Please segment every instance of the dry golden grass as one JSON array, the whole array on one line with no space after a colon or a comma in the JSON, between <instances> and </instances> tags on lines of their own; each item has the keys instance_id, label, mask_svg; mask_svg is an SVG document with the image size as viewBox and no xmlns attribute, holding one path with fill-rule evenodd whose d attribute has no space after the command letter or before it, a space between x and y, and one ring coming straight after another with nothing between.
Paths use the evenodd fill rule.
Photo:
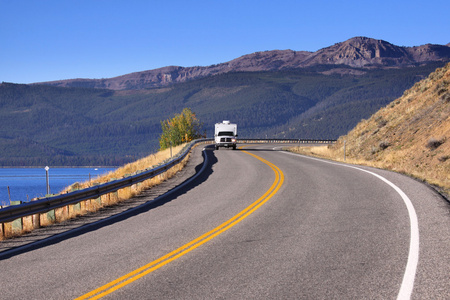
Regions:
<instances>
[{"instance_id":1,"label":"dry golden grass","mask_svg":"<svg viewBox=\"0 0 450 300\"><path fill-rule=\"evenodd\" d=\"M121 167L114 171L108 173L104 175L98 177L90 181L80 183L76 183L67 188L62 191L62 193L67 193L74 189L82 189L114 180L122 178L143 170L150 169L170 158L170 148L150 155L146 157L125 165ZM182 150L186 144L185 144L172 148L172 155L174 156Z\"/></svg>"},{"instance_id":2,"label":"dry golden grass","mask_svg":"<svg viewBox=\"0 0 450 300\"><path fill-rule=\"evenodd\" d=\"M183 161L165 172L153 178L132 186L121 189L115 192L104 195L99 199L91 199L75 204L59 208L54 210L54 215L45 213L34 217L40 220L34 224L39 224L39 227L43 227L48 226L56 222L63 222L67 220L90 212L94 212L106 206L110 206L132 198L143 191L155 186L172 177L184 167L189 159L189 154ZM170 149L166 149L126 165L106 174L89 181L73 184L65 189L60 193L67 193L71 191L86 188L129 176L137 172L151 169L162 163L170 158ZM2 224L0 235L0 240L17 236L30 232L36 227L29 219L34 218L31 216L23 218L23 230L13 232L11 222ZM174 156L184 149L185 144L172 148L172 155Z\"/></svg>"},{"instance_id":3,"label":"dry golden grass","mask_svg":"<svg viewBox=\"0 0 450 300\"><path fill-rule=\"evenodd\" d=\"M94 203L84 204L82 209L69 213L69 218L75 217L88 211L95 211L104 206L110 206L122 201L130 199L137 195L144 190L148 189L172 177L185 166L185 165L189 156L180 164L173 167L166 172L153 178L132 186L133 187L126 187L110 194L102 196L101 205L94 201ZM62 193L69 192L75 188L82 189L126 177L130 176L144 170L148 170L153 168L165 161L171 158L170 154L171 152L169 148L123 166L113 171L89 181L78 183L66 188ZM173 156L179 153L187 144L183 144L173 148L172 151Z\"/></svg>"},{"instance_id":4,"label":"dry golden grass","mask_svg":"<svg viewBox=\"0 0 450 300\"><path fill-rule=\"evenodd\" d=\"M417 83L403 94L403 96L381 109L368 120L363 120L351 131L345 136L340 137L335 145L329 146L295 149L296 152L343 161L344 157L344 140L346 147L346 162L371 166L392 170L409 175L439 187L444 194L450 195L450 94L449 90L450 80L450 63L444 67L438 69L427 78Z\"/></svg>"}]
</instances>

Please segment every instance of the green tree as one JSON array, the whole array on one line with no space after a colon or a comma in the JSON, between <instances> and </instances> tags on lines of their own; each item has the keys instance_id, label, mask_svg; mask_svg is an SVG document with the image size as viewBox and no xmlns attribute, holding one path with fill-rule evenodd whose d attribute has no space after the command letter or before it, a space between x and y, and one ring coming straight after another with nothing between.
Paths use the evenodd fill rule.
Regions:
<instances>
[{"instance_id":1,"label":"green tree","mask_svg":"<svg viewBox=\"0 0 450 300\"><path fill-rule=\"evenodd\" d=\"M188 108L184 108L181 114L177 114L171 119L161 121L162 133L159 139L160 146L160 150L168 149L171 145L176 146L205 136L205 134L202 134L202 130L203 124L197 119L195 114Z\"/></svg>"}]
</instances>

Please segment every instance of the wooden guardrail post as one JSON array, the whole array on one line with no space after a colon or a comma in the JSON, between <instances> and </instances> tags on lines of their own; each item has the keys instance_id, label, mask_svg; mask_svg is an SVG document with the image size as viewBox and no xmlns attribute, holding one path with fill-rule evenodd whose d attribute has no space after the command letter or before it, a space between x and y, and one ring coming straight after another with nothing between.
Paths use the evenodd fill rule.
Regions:
<instances>
[{"instance_id":1,"label":"wooden guardrail post","mask_svg":"<svg viewBox=\"0 0 450 300\"><path fill-rule=\"evenodd\" d=\"M11 222L11 229L12 233L21 232L22 232L23 228L23 218L19 218ZM11 205L18 205L22 204L22 201L10 201Z\"/></svg>"},{"instance_id":2,"label":"wooden guardrail post","mask_svg":"<svg viewBox=\"0 0 450 300\"><path fill-rule=\"evenodd\" d=\"M81 205L79 201L78 203L77 203L70 205L69 206L69 216L75 215L81 211Z\"/></svg>"},{"instance_id":3,"label":"wooden guardrail post","mask_svg":"<svg viewBox=\"0 0 450 300\"><path fill-rule=\"evenodd\" d=\"M49 211L48 211L45 213L40 214L40 222L41 226L47 226L55 222L56 220L55 210L53 209Z\"/></svg>"},{"instance_id":4,"label":"wooden guardrail post","mask_svg":"<svg viewBox=\"0 0 450 300\"><path fill-rule=\"evenodd\" d=\"M93 201L99 206L101 206L102 201L101 203L101 197L97 197L99 198L95 198Z\"/></svg>"},{"instance_id":5,"label":"wooden guardrail post","mask_svg":"<svg viewBox=\"0 0 450 300\"><path fill-rule=\"evenodd\" d=\"M2 221L0 228L0 240L4 238L5 236L5 230L4 226L5 227L3 222ZM0 205L0 209L1 209L4 207Z\"/></svg>"},{"instance_id":6,"label":"wooden guardrail post","mask_svg":"<svg viewBox=\"0 0 450 300\"><path fill-rule=\"evenodd\" d=\"M40 228L41 225L40 220L40 215L39 213L37 214L32 215L32 220L33 228L35 229ZM38 198L34 198L30 201L34 201L38 200Z\"/></svg>"}]
</instances>

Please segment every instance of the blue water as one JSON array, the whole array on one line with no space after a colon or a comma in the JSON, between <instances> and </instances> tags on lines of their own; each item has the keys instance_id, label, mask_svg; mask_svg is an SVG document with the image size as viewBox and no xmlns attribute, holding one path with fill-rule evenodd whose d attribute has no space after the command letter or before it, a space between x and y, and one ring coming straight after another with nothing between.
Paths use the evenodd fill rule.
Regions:
<instances>
[{"instance_id":1,"label":"blue water","mask_svg":"<svg viewBox=\"0 0 450 300\"><path fill-rule=\"evenodd\" d=\"M9 205L8 186L10 191L11 201L19 200L25 202L29 199L37 197L44 197L47 191L46 184L46 172L44 168L0 168L0 205ZM116 168L49 168L49 181L50 193L54 194L58 193L68 186L76 182L83 182L89 180L89 176L93 179L100 175L106 174Z\"/></svg>"}]
</instances>

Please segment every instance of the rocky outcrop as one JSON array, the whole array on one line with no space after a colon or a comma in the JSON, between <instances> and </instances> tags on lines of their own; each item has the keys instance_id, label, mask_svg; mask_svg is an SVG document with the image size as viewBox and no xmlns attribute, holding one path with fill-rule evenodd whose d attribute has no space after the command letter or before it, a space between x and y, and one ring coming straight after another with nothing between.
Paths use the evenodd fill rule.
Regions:
<instances>
[{"instance_id":1,"label":"rocky outcrop","mask_svg":"<svg viewBox=\"0 0 450 300\"><path fill-rule=\"evenodd\" d=\"M357 37L320 50L311 55L307 60L303 62L303 66L307 66L323 64L340 64L358 68L371 67L376 67L380 68L387 67L403 67L419 63L435 61L450 61L450 47L441 45L433 45L429 44L415 47L403 47L397 46L382 40L377 40L364 37Z\"/></svg>"},{"instance_id":2,"label":"rocky outcrop","mask_svg":"<svg viewBox=\"0 0 450 300\"><path fill-rule=\"evenodd\" d=\"M104 88L115 90L126 90L159 87L194 79L230 72L243 72L266 71L308 67L320 65L344 65L354 68L371 68L404 67L434 61L450 61L450 47L446 45L434 45L430 44L414 47L400 47L382 40L378 40L365 37L356 37L319 50L315 52L284 50L278 50L259 52L246 55L225 63L203 67L188 67L170 66L152 70L132 73L108 79L74 79L39 83L53 86L70 87ZM361 70L350 71L346 68L333 71L327 71L328 74L337 73L356 74L361 73Z\"/></svg>"},{"instance_id":3,"label":"rocky outcrop","mask_svg":"<svg viewBox=\"0 0 450 300\"><path fill-rule=\"evenodd\" d=\"M407 50L405 48L396 46L384 41L371 39L363 37L357 37L320 50L315 53L303 63L304 65L333 64L346 65L352 67L363 67L376 65L380 67L384 66L401 65L409 63Z\"/></svg>"}]
</instances>

